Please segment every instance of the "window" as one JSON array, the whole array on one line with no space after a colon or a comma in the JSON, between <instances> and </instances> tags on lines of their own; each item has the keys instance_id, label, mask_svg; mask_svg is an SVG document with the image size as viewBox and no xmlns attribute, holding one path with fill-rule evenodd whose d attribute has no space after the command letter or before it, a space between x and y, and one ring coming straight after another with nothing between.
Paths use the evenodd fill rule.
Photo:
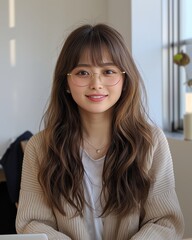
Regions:
<instances>
[{"instance_id":1,"label":"window","mask_svg":"<svg viewBox=\"0 0 192 240\"><path fill-rule=\"evenodd\" d=\"M163 38L163 69L164 91L165 95L164 100L164 112L163 123L166 130L173 131L183 131L183 117L184 113L188 111L192 112L192 88L188 87L186 83L191 76L187 75L187 71L192 64L192 58L190 63L186 66L180 66L176 65L173 61L173 56L176 54L182 52L187 53L190 46L192 50L192 27L191 29L192 16L191 12L192 6L192 0L163 0L163 16L162 28Z\"/></svg>"}]
</instances>

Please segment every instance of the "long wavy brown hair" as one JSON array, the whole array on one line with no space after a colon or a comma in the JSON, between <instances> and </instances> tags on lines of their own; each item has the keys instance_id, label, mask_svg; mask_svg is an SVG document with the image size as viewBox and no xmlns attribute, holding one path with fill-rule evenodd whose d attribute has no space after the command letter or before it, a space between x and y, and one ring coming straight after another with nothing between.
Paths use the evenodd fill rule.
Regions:
<instances>
[{"instance_id":1,"label":"long wavy brown hair","mask_svg":"<svg viewBox=\"0 0 192 240\"><path fill-rule=\"evenodd\" d=\"M71 72L77 65L81 55L85 50L89 50L93 64L98 65L102 62L102 53L103 47L108 51L114 63L121 70L126 72L122 93L118 101L113 108L112 130L112 139L105 158L102 177L103 186L102 191L102 196L105 200L101 216L106 216L109 214L115 214L120 216L124 216L135 210L141 209L145 202L149 191L151 181L146 168L146 158L152 144L152 134L148 116L143 103L146 98L144 86L140 75L121 35L113 28L104 24L99 24L95 25L85 25L81 26L72 32L66 40L57 61L55 70L51 95L49 105L44 116L44 122L45 126L44 135L45 142L44 155L39 173L39 181L45 193L46 199L51 206L59 210L62 214L66 214L63 204L63 199L76 209L76 214L83 215L83 210L86 203L84 196L83 184L84 170L80 153L80 148L82 141L82 129L81 120L77 105L70 94L68 93L67 74Z\"/></svg>"}]
</instances>

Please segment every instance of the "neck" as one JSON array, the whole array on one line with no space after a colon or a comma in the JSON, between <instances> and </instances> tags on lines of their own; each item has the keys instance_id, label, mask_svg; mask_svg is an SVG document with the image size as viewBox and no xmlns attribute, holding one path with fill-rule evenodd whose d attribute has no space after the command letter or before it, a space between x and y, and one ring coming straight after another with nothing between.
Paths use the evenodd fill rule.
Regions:
<instances>
[{"instance_id":1,"label":"neck","mask_svg":"<svg viewBox=\"0 0 192 240\"><path fill-rule=\"evenodd\" d=\"M97 114L89 116L84 116L82 117L83 129L83 137L93 144L96 144L94 145L99 146L110 143L109 142L111 137L111 117L107 116L103 114Z\"/></svg>"},{"instance_id":2,"label":"neck","mask_svg":"<svg viewBox=\"0 0 192 240\"><path fill-rule=\"evenodd\" d=\"M83 147L92 159L98 159L105 155L107 151L111 141L111 121L112 117L107 114L82 114L81 118L82 122L83 130Z\"/></svg>"}]
</instances>

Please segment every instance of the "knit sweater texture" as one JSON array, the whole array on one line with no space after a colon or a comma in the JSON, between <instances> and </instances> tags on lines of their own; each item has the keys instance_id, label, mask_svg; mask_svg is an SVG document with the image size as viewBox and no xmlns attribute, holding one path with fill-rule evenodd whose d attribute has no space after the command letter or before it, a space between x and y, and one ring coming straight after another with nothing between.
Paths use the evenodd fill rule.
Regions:
<instances>
[{"instance_id":1,"label":"knit sweater texture","mask_svg":"<svg viewBox=\"0 0 192 240\"><path fill-rule=\"evenodd\" d=\"M140 222L140 212L131 213L122 219L113 215L109 215L103 219L103 240L181 240L184 232L184 224L183 217L175 190L175 183L172 159L166 138L161 128L153 127L153 146L150 151L146 160L146 168L150 173L154 180L151 185L147 200L144 207L146 212L144 219ZM43 156L42 150L43 134L40 132L32 137L29 141L26 148L23 162L22 177L18 208L16 222L16 228L18 233L46 233L49 240L90 240L84 219L81 216L73 217L76 210L63 200L63 205L67 216L63 216L58 210L50 208L46 203L42 189L37 179L39 169L39 165Z\"/></svg>"}]
</instances>

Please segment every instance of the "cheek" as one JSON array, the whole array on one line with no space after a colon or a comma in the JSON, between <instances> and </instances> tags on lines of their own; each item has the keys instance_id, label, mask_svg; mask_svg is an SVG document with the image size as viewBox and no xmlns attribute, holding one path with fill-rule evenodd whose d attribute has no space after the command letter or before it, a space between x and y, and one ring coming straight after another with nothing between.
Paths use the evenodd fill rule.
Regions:
<instances>
[{"instance_id":1,"label":"cheek","mask_svg":"<svg viewBox=\"0 0 192 240\"><path fill-rule=\"evenodd\" d=\"M110 93L109 98L112 104L114 104L118 101L121 96L122 92L122 87L119 86L119 87L115 89Z\"/></svg>"},{"instance_id":2,"label":"cheek","mask_svg":"<svg viewBox=\"0 0 192 240\"><path fill-rule=\"evenodd\" d=\"M80 95L79 91L77 91L73 88L74 89L70 89L71 95L75 102L78 103L76 102L80 99L81 93Z\"/></svg>"},{"instance_id":3,"label":"cheek","mask_svg":"<svg viewBox=\"0 0 192 240\"><path fill-rule=\"evenodd\" d=\"M74 85L69 82L71 81L68 81L68 88L72 96L73 97L77 95L79 91L78 90L80 89L76 89L78 88Z\"/></svg>"},{"instance_id":4,"label":"cheek","mask_svg":"<svg viewBox=\"0 0 192 240\"><path fill-rule=\"evenodd\" d=\"M84 95L82 89L78 87L72 86L71 88L69 85L70 93L73 99L76 103L77 105L81 105L84 100Z\"/></svg>"}]
</instances>

